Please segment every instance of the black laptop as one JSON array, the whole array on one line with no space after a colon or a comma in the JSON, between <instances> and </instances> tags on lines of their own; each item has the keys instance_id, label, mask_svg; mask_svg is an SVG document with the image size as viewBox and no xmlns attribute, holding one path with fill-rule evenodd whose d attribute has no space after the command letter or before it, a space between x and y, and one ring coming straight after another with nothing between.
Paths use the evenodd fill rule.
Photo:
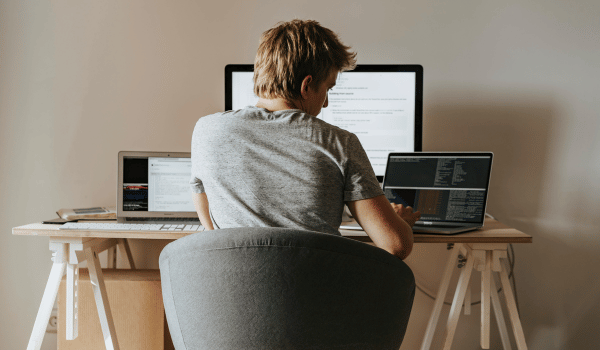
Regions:
<instances>
[{"instance_id":1,"label":"black laptop","mask_svg":"<svg viewBox=\"0 0 600 350\"><path fill-rule=\"evenodd\" d=\"M416 153L389 153L383 184L384 193L390 202L413 207L415 211L421 211L421 217L412 230L416 233L439 234L454 234L474 230L482 227L484 222L493 155L491 152L420 152Z\"/></svg>"},{"instance_id":2,"label":"black laptop","mask_svg":"<svg viewBox=\"0 0 600 350\"><path fill-rule=\"evenodd\" d=\"M450 235L475 230L482 227L484 223L485 214L493 154L488 152L403 152L389 154L383 183L383 188L385 195L390 202L413 207L415 211L421 211L421 219L413 226L413 232L418 233ZM341 224L340 229L353 230L362 230L358 223L353 221Z\"/></svg>"}]
</instances>

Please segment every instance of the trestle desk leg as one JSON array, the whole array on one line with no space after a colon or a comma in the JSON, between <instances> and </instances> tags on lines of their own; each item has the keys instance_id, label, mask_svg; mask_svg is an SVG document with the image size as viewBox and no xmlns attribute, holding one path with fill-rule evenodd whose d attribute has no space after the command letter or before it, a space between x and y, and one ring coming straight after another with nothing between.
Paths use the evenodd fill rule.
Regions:
<instances>
[{"instance_id":1,"label":"trestle desk leg","mask_svg":"<svg viewBox=\"0 0 600 350\"><path fill-rule=\"evenodd\" d=\"M421 348L421 350L430 350L431 345L440 314L445 298L446 294L459 253L462 248L463 244L459 243L454 245L454 247L449 255L444 274L438 290L431 315L428 324Z\"/></svg>"},{"instance_id":2,"label":"trestle desk leg","mask_svg":"<svg viewBox=\"0 0 600 350\"><path fill-rule=\"evenodd\" d=\"M66 271L67 273L66 296L66 340L73 340L77 338L78 334L78 312L79 280L79 267L77 263L73 264L68 262Z\"/></svg>"},{"instance_id":3,"label":"trestle desk leg","mask_svg":"<svg viewBox=\"0 0 600 350\"><path fill-rule=\"evenodd\" d=\"M96 252L91 247L85 249L85 253L91 282L103 334L106 348L108 350L119 350L114 324L105 286L101 268Z\"/></svg>"},{"instance_id":4,"label":"trestle desk leg","mask_svg":"<svg viewBox=\"0 0 600 350\"><path fill-rule=\"evenodd\" d=\"M130 269L135 269L135 266L131 251L127 240L122 238L118 239L118 243L117 245L119 249L120 253L125 259L125 256L129 264Z\"/></svg>"},{"instance_id":5,"label":"trestle desk leg","mask_svg":"<svg viewBox=\"0 0 600 350\"><path fill-rule=\"evenodd\" d=\"M485 253L485 257L484 268L481 272L481 310L480 345L482 349L489 349L490 345L490 293L492 266L492 251L487 250Z\"/></svg>"},{"instance_id":6,"label":"trestle desk leg","mask_svg":"<svg viewBox=\"0 0 600 350\"><path fill-rule=\"evenodd\" d=\"M503 350L512 350L504 317L502 309L499 298L498 292L493 276L490 280L490 284L491 300L497 325L498 325L500 335L503 347Z\"/></svg>"},{"instance_id":7,"label":"trestle desk leg","mask_svg":"<svg viewBox=\"0 0 600 350\"><path fill-rule=\"evenodd\" d=\"M42 299L40 307L38 311L31 336L26 350L39 350L41 346L46 330L47 324L50 318L51 314L62 278L64 274L67 261L67 257L68 245L63 243L59 244L51 243L51 249L54 250L53 264L51 270Z\"/></svg>"},{"instance_id":8,"label":"trestle desk leg","mask_svg":"<svg viewBox=\"0 0 600 350\"><path fill-rule=\"evenodd\" d=\"M525 341L524 334L517 309L516 304L513 293L508 276L509 267L506 259L502 259L503 265L500 274L502 285L512 326L518 350L526 350L527 348Z\"/></svg>"},{"instance_id":9,"label":"trestle desk leg","mask_svg":"<svg viewBox=\"0 0 600 350\"><path fill-rule=\"evenodd\" d=\"M466 292L472 272L475 258L468 252L467 262L460 275L456 291L451 308L444 338L445 338L443 349L448 350L450 349L451 345L458 321Z\"/></svg>"},{"instance_id":10,"label":"trestle desk leg","mask_svg":"<svg viewBox=\"0 0 600 350\"><path fill-rule=\"evenodd\" d=\"M470 283L467 287L467 288L464 301L464 314L466 315L470 315L471 313L471 306L472 300L471 295L472 297L471 289L471 285Z\"/></svg>"},{"instance_id":11,"label":"trestle desk leg","mask_svg":"<svg viewBox=\"0 0 600 350\"><path fill-rule=\"evenodd\" d=\"M117 267L117 247L114 246L107 249L107 268L112 269L116 269Z\"/></svg>"}]
</instances>

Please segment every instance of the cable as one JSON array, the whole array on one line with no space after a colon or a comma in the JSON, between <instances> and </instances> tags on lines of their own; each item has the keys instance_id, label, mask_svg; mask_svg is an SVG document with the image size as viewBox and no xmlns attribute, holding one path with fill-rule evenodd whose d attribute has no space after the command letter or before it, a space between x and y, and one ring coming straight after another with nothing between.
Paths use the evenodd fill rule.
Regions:
<instances>
[{"instance_id":1,"label":"cable","mask_svg":"<svg viewBox=\"0 0 600 350\"><path fill-rule=\"evenodd\" d=\"M432 293L421 286L415 281L416 288L424 294L435 301L436 297L432 295ZM481 300L477 300L479 301L472 302L471 305L472 306L477 305L481 303ZM445 300L444 299L444 304L447 305L452 305L452 303ZM499 293L502 291L502 287L501 286L498 290L498 294Z\"/></svg>"},{"instance_id":2,"label":"cable","mask_svg":"<svg viewBox=\"0 0 600 350\"><path fill-rule=\"evenodd\" d=\"M417 289L430 298L434 300L436 300L436 298L431 292L427 290L423 287L419 285L415 277L415 284ZM481 303L481 300L470 303L472 304L470 305L472 306L477 305ZM444 304L447 305L452 305L452 303L451 302L447 302L444 298ZM501 286L498 290L498 294L499 293L502 291L502 287Z\"/></svg>"},{"instance_id":3,"label":"cable","mask_svg":"<svg viewBox=\"0 0 600 350\"><path fill-rule=\"evenodd\" d=\"M496 220L495 217L494 217L490 214L486 212L485 215L486 216L494 220Z\"/></svg>"},{"instance_id":4,"label":"cable","mask_svg":"<svg viewBox=\"0 0 600 350\"><path fill-rule=\"evenodd\" d=\"M427 291L426 289L421 286L420 286L418 282L417 283L415 278L415 284L417 289L430 298L434 300L437 298L433 296L431 292ZM451 305L451 303L444 300L444 304L447 305Z\"/></svg>"}]
</instances>

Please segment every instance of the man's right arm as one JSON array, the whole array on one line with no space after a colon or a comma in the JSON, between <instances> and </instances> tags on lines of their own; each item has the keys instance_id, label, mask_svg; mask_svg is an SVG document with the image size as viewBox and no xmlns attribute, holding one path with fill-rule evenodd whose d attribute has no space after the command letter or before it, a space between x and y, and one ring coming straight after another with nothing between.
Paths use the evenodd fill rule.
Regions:
<instances>
[{"instance_id":1,"label":"man's right arm","mask_svg":"<svg viewBox=\"0 0 600 350\"><path fill-rule=\"evenodd\" d=\"M384 195L379 196L367 199L347 202L346 203L352 215L361 226L376 246L385 250L401 259L406 259L412 250L414 240L412 229L408 222L412 224L421 216L419 212L413 213L411 207L393 207Z\"/></svg>"}]
</instances>

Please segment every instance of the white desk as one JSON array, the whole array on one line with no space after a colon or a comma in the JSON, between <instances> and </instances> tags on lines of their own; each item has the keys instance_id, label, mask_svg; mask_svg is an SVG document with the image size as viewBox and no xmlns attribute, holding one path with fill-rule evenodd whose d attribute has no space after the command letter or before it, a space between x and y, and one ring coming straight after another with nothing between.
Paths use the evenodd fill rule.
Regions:
<instances>
[{"instance_id":1,"label":"white desk","mask_svg":"<svg viewBox=\"0 0 600 350\"><path fill-rule=\"evenodd\" d=\"M444 349L450 349L463 303L470 311L470 289L468 288L472 270L476 269L482 271L481 326L481 346L485 349L489 348L490 304L493 308L500 331L504 350L510 349L510 343L495 283L491 276L494 271L500 274L513 331L519 350L527 349L513 294L508 278L508 270L506 260L508 243L532 243L532 237L493 220L486 220L484 229L452 236L415 235L415 243L453 243L454 247L450 255L421 348L429 350L452 273L460 252L465 257L464 266L460 275L445 332ZM53 253L53 264L41 302L27 349L36 350L40 348L57 294L60 282L66 272L67 278L67 310L66 335L67 339L74 339L78 336L77 323L77 305L78 269L80 263L87 262L101 325L107 349L115 350L119 349L111 313L98 257L98 253L114 246L118 247L121 254L126 257L131 269L135 268L127 242L128 238L143 239L176 239L192 233L190 232L154 231L114 231L58 230L59 225L30 224L13 228L13 235L36 236L45 236L49 238L49 246ZM371 242L368 236L362 231L341 230L343 236L365 242Z\"/></svg>"}]
</instances>

